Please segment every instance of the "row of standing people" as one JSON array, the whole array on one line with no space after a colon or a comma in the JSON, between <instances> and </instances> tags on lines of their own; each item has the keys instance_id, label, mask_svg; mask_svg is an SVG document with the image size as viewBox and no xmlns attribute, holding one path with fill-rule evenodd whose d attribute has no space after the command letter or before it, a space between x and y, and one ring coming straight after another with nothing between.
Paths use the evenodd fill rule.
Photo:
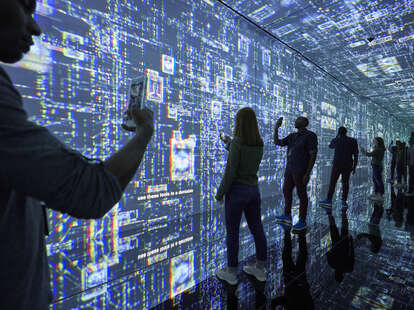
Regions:
<instances>
[{"instance_id":1,"label":"row of standing people","mask_svg":"<svg viewBox=\"0 0 414 310\"><path fill-rule=\"evenodd\" d=\"M258 126L255 112L251 108L247 107L239 110L236 116L233 137L220 136L229 152L223 177L215 197L218 202L225 202L225 214L227 257L227 267L217 271L217 277L233 285L237 283L237 274L239 243L239 231L242 214L244 213L249 229L253 236L256 249L256 262L243 267L243 271L254 276L260 281L266 281L267 242L261 219L261 199L259 190L257 173L263 156L263 143ZM309 122L306 117L298 117L295 122L295 127L297 131L282 139L279 138L279 130L284 118L279 118L275 125L273 142L277 146L287 147L287 160L284 176L283 191L285 206L283 215L276 216L276 221L285 226L291 226L294 233L300 233L306 231L307 225L306 221L308 204L308 197L306 188L317 157L318 147L317 137L315 133L307 129ZM358 163L359 150L357 140L347 136L347 128L341 127L338 131L337 137L332 140L329 147L335 150L329 188L327 198L319 203L324 208L332 208L332 200L338 178L342 175L342 206L346 213L349 188L349 181L351 174L355 174ZM370 198L375 201L383 201L384 189L384 183L382 177L384 156L386 149L382 137L375 137L373 150L369 152L361 147L361 152L365 155L371 157L374 186L374 193ZM292 201L294 187L299 198L299 221L292 226Z\"/></svg>"},{"instance_id":2,"label":"row of standing people","mask_svg":"<svg viewBox=\"0 0 414 310\"><path fill-rule=\"evenodd\" d=\"M154 131L153 112L147 109L132 109L131 114L137 129L125 128L135 133L128 143L105 160L92 160L71 149L56 138L45 128L30 121L24 107L23 99L5 70L0 65L0 181L0 250L5 254L0 256L0 290L5 297L2 301L2 309L47 309L53 297L50 285L45 236L48 235L47 208L82 219L102 218L120 200L125 190L137 171ZM266 240L260 219L260 195L257 189L257 172L263 152L263 145L245 143L246 132L243 125L240 132L232 142L230 151L241 164L239 184L233 182L223 186L217 196L221 201L226 195L226 225L228 232L227 244L233 247L228 255L232 257L231 264L237 264L238 228L241 212L249 213L249 227L254 233L258 256L258 264L245 269L250 272L266 262ZM41 30L34 17L37 0L17 1L0 1L0 61L9 64L18 63L34 43L32 37L41 35ZM288 161L284 189L286 204L286 215L289 220L293 188L297 186L301 202L301 213L302 227L306 227L306 213L307 203L306 186L316 157L317 145L316 134L306 130L308 120L299 117L296 123L299 132L281 140L275 136L276 144L288 146ZM245 206L240 208L236 199L236 191L249 197L239 202ZM255 142L263 143L257 129ZM302 161L301 152L306 160L306 165ZM296 163L302 168L298 172ZM249 154L257 160L252 161ZM228 166L229 171L236 168Z\"/></svg>"},{"instance_id":3,"label":"row of standing people","mask_svg":"<svg viewBox=\"0 0 414 310\"><path fill-rule=\"evenodd\" d=\"M394 146L392 140L387 150L391 153L391 166L390 177L388 180L392 185L398 189L406 189L408 196L414 196L414 132L412 132L409 141L409 145L408 147L404 141L397 140Z\"/></svg>"}]
</instances>

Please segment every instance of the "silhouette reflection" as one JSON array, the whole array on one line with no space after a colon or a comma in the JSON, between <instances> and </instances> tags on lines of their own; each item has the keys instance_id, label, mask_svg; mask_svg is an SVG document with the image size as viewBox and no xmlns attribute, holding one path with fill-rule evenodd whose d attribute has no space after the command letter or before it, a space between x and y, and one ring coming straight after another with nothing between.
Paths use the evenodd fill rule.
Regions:
<instances>
[{"instance_id":1,"label":"silhouette reflection","mask_svg":"<svg viewBox=\"0 0 414 310\"><path fill-rule=\"evenodd\" d=\"M360 246L363 242L364 238L368 239L371 243L370 249L372 253L377 253L380 251L382 244L382 239L379 225L384 212L384 207L380 204L374 203L374 210L372 214L368 227L369 233L362 233L357 235L357 246Z\"/></svg>"},{"instance_id":2,"label":"silhouette reflection","mask_svg":"<svg viewBox=\"0 0 414 310\"><path fill-rule=\"evenodd\" d=\"M398 190L396 195L394 188L392 186L391 188L391 205L389 209L387 209L387 218L390 222L391 218L391 216L395 223L396 228L397 227L402 227L404 221L403 217L404 205L404 197L402 193Z\"/></svg>"},{"instance_id":3,"label":"silhouette reflection","mask_svg":"<svg viewBox=\"0 0 414 310\"><path fill-rule=\"evenodd\" d=\"M296 265L293 261L292 254L292 243L290 229L284 226L285 231L284 236L284 246L282 255L283 263L283 275L285 286L285 294L272 300L272 308L275 309L277 305L282 305L286 309L293 309L297 310L306 309L315 309L313 300L310 291L310 287L307 279L306 270L306 265L308 258L306 239L306 234L301 232L298 236L299 240L299 254L297 258Z\"/></svg>"},{"instance_id":4,"label":"silhouette reflection","mask_svg":"<svg viewBox=\"0 0 414 310\"><path fill-rule=\"evenodd\" d=\"M230 310L236 310L240 309L239 306L238 299L236 294L237 288L237 286L231 285L226 282L227 281L221 281L220 279L220 281L223 285L225 289L227 294L226 307L225 309Z\"/></svg>"},{"instance_id":5,"label":"silhouette reflection","mask_svg":"<svg viewBox=\"0 0 414 310\"><path fill-rule=\"evenodd\" d=\"M265 294L265 290L266 282L262 282L257 280L254 276L246 275L255 292L255 303L253 307L250 297L248 299L249 309L254 309L258 310L262 309L266 309L267 298ZM237 285L231 285L224 281L218 279L223 286L226 292L226 305L225 310L235 310L242 309L240 306L241 303L239 299L238 295L240 295L239 289L241 284ZM246 300L243 300L243 303L246 303Z\"/></svg>"},{"instance_id":6,"label":"silhouette reflection","mask_svg":"<svg viewBox=\"0 0 414 310\"><path fill-rule=\"evenodd\" d=\"M409 197L407 202L408 208L406 219L405 230L409 232L410 232L410 236L413 241L414 241L414 197Z\"/></svg>"},{"instance_id":7,"label":"silhouette reflection","mask_svg":"<svg viewBox=\"0 0 414 310\"><path fill-rule=\"evenodd\" d=\"M355 260L353 239L351 235L349 235L348 224L348 220L346 212L346 209L343 209L342 215L342 219L341 234L340 234L334 218L332 214L328 214L332 244L331 248L326 255L328 263L335 271L334 279L339 283L342 282L344 277L344 273L351 273L354 269L354 264Z\"/></svg>"},{"instance_id":8,"label":"silhouette reflection","mask_svg":"<svg viewBox=\"0 0 414 310\"><path fill-rule=\"evenodd\" d=\"M253 276L246 274L246 275L253 287L255 291L255 305L254 309L258 310L261 309L266 309L266 304L267 298L265 294L265 290L266 282L263 282L259 281Z\"/></svg>"}]
</instances>

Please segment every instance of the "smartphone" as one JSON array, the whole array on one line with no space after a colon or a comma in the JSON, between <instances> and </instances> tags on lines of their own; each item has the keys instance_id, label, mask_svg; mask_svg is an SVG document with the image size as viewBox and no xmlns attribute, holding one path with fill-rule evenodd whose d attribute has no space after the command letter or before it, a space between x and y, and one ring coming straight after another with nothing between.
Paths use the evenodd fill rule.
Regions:
<instances>
[{"instance_id":1,"label":"smartphone","mask_svg":"<svg viewBox=\"0 0 414 310\"><path fill-rule=\"evenodd\" d=\"M131 79L129 90L127 111L124 112L124 124L132 128L136 127L134 120L129 116L131 111L137 109L143 109L145 101L146 96L147 82L147 75L143 75L135 78Z\"/></svg>"}]
</instances>

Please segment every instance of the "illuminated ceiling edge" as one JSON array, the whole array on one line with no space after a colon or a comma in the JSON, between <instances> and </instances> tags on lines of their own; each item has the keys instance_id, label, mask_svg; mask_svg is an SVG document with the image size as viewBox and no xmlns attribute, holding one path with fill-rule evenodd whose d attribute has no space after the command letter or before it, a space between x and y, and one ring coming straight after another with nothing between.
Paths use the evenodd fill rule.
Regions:
<instances>
[{"instance_id":1,"label":"illuminated ceiling edge","mask_svg":"<svg viewBox=\"0 0 414 310\"><path fill-rule=\"evenodd\" d=\"M400 119L387 108L386 108L369 97L360 94L356 91L341 81L335 76L304 55L299 51L289 45L276 36L259 25L249 18L242 14L231 6L226 3L222 0L215 0L247 21L249 23L253 25L266 34L282 44L313 65L318 69L333 79L334 81L342 86L352 93L358 96L359 98L367 100L371 102L381 109L385 110L387 112L396 120L406 123L406 121Z\"/></svg>"}]
</instances>

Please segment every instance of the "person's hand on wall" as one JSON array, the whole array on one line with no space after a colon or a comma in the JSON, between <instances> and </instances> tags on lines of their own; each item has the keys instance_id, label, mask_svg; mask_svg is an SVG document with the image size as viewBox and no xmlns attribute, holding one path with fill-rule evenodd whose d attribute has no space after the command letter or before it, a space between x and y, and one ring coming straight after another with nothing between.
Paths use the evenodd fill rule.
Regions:
<instances>
[{"instance_id":1,"label":"person's hand on wall","mask_svg":"<svg viewBox=\"0 0 414 310\"><path fill-rule=\"evenodd\" d=\"M228 145L231 141L231 137L222 133L220 134L220 138L224 144Z\"/></svg>"}]
</instances>

